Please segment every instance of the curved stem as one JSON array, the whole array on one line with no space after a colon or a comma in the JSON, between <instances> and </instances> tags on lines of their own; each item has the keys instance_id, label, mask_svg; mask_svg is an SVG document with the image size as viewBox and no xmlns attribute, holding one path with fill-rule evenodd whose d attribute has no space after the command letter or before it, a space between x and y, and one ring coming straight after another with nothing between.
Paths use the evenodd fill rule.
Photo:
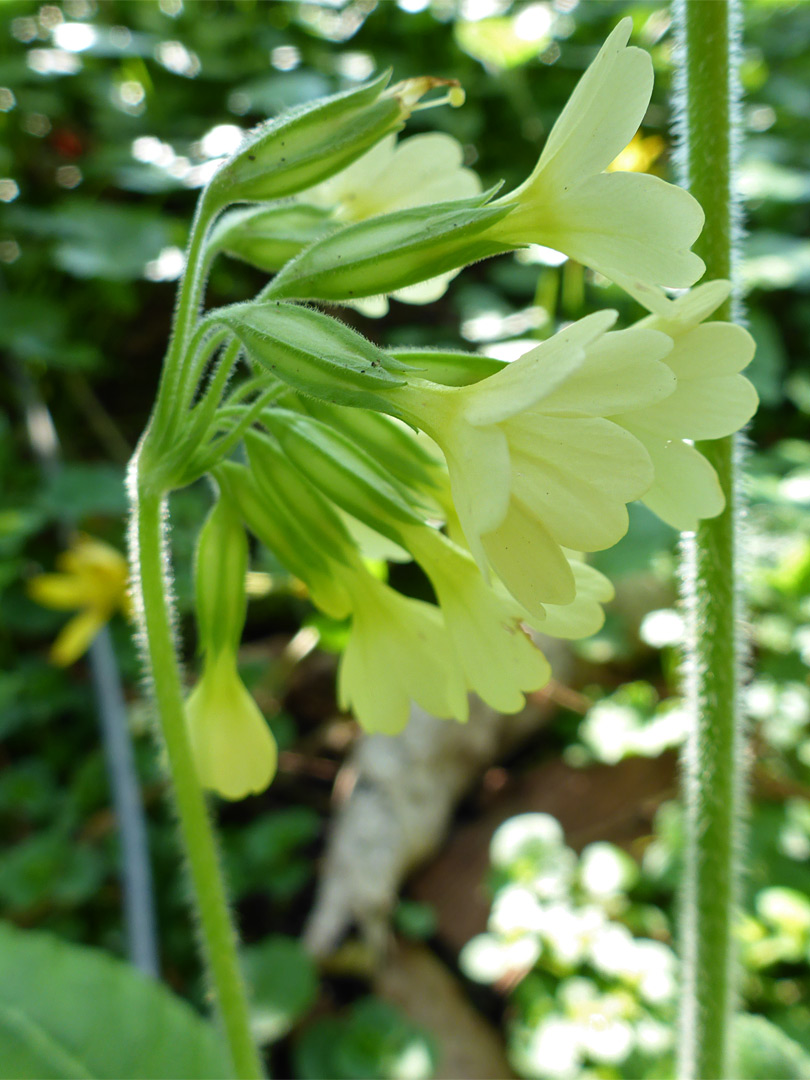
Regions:
<instances>
[{"instance_id":1,"label":"curved stem","mask_svg":"<svg viewBox=\"0 0 810 1080\"><path fill-rule=\"evenodd\" d=\"M136 606L175 797L184 849L188 859L205 959L233 1061L235 1076L243 1080L263 1077L261 1064L251 1036L247 998L236 952L236 935L231 921L213 831L193 761L186 731L181 683L171 624L168 599L169 587L165 572L163 541L165 497L139 481L137 454L131 466L131 494L134 505L130 539Z\"/></svg>"},{"instance_id":2,"label":"curved stem","mask_svg":"<svg viewBox=\"0 0 810 1080\"><path fill-rule=\"evenodd\" d=\"M173 403L183 383L183 363L201 303L206 279L206 255L205 243L210 225L222 207L211 194L209 188L204 191L197 204L192 224L186 258L186 265L178 293L170 343L162 368L153 421L150 425L158 439L168 425L173 411Z\"/></svg>"},{"instance_id":3,"label":"curved stem","mask_svg":"<svg viewBox=\"0 0 810 1080\"><path fill-rule=\"evenodd\" d=\"M738 639L739 612L736 581L738 496L735 439L731 437L698 445L717 472L727 503L721 516L702 522L694 538L684 541L684 600L688 615L688 652L686 660L686 690L693 721L684 757L687 843L682 929L682 949L684 961L679 1074L685 1080L722 1080L731 1076L731 1021L735 1000L735 956L731 930L738 894L743 788L743 720L739 713L740 646ZM733 278L735 214L733 192L736 104L735 58L738 54L734 0L679 0L685 106L682 146L685 183L706 211L706 224L696 249L706 262L708 278ZM732 314L730 304L716 315L726 319Z\"/></svg>"}]
</instances>

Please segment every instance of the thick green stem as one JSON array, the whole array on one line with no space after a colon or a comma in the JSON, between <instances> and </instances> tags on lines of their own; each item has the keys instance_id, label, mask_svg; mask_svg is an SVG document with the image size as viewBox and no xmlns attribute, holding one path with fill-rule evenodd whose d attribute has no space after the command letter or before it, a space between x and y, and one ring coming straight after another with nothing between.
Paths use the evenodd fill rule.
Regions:
<instances>
[{"instance_id":1,"label":"thick green stem","mask_svg":"<svg viewBox=\"0 0 810 1080\"><path fill-rule=\"evenodd\" d=\"M139 620L177 808L184 849L188 859L204 953L210 978L233 1060L234 1075L242 1080L253 1080L264 1075L250 1032L247 998L236 952L236 936L230 916L214 837L202 789L199 784L186 731L182 690L171 625L168 597L170 589L164 573L163 527L165 497L149 489L137 474L137 457L133 464L132 564Z\"/></svg>"},{"instance_id":2,"label":"thick green stem","mask_svg":"<svg viewBox=\"0 0 810 1080\"><path fill-rule=\"evenodd\" d=\"M695 536L684 543L684 600L688 615L687 690L693 721L684 758L687 829L687 846L682 928L684 971L679 1075L685 1080L725 1080L732 1075L731 1019L735 1002L736 963L732 930L738 891L743 790L743 720L739 713L740 662L735 574L738 503L735 440L731 437L698 445L717 472L727 502L721 516L702 523ZM677 4L683 50L683 181L706 210L706 224L696 249L707 264L707 278L734 278L734 206L733 189L736 88L734 61L736 56L734 0L680 0ZM716 316L728 319L732 304Z\"/></svg>"}]
</instances>

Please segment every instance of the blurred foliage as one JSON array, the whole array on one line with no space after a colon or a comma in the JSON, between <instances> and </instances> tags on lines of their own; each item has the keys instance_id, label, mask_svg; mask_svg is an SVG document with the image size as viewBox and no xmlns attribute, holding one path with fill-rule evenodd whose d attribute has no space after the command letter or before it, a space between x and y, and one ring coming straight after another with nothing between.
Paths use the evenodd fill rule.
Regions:
<instances>
[{"instance_id":1,"label":"blurred foliage","mask_svg":"<svg viewBox=\"0 0 810 1080\"><path fill-rule=\"evenodd\" d=\"M642 134L664 150L648 167L668 176L672 38L666 4L640 0L525 2L521 0L194 0L66 0L59 4L8 0L0 37L0 375L0 915L8 921L123 953L117 842L86 665L57 671L46 654L65 617L36 605L26 593L26 580L55 566L64 520L122 549L125 529L124 465L148 417L171 319L174 291L197 189L242 131L268 115L390 67L396 79L424 73L458 77L468 93L464 109L417 112L408 131L439 129L457 136L485 184L522 181L580 73L620 15L633 16L637 41L652 52L658 81ZM748 224L743 272L757 355L751 372L764 404L751 432L748 582L758 671L749 693L759 748L747 912L742 924L748 1003L805 1046L810 1045L806 858L810 853L808 690L806 667L810 654L810 449L805 440L810 404L806 343L810 335L810 4L751 0L745 5L743 194ZM304 600L286 587L252 601L244 670L270 714L285 753L278 782L265 795L222 810L224 854L251 963L269 981L257 987L258 1026L269 1043L297 1027L291 1042L275 1045L297 1076L427 1076L436 1067L433 1044L385 1004L368 998L299 1026L314 1001L314 975L296 941L268 934L298 935L309 901L340 741L329 681L300 684L284 644L306 623L338 647L341 628L313 623ZM619 583L619 598L600 636L578 645L579 683L593 704L583 722L565 714L541 752L563 751L577 763L659 753L680 738L678 702L673 700L679 625L673 610L674 535L642 509L634 510L634 535L598 561ZM442 302L423 308L394 303L384 322L346 315L378 342L472 347L508 357L564 319L613 303L627 319L637 312L617 290L573 265L523 253L478 265L455 280ZM156 875L164 975L176 991L203 1003L171 818L139 693L138 662L126 623L116 615L111 628L128 691ZM679 874L677 810L664 807L638 876L621 853L596 850L629 875L617 893L595 900L617 925L669 947L669 900ZM515 989L508 1015L525 1026L530 1016L584 1013L605 996L641 1008L639 990L590 966L584 974L545 961ZM173 497L174 542L181 620L190 610L190 553L209 498L196 486ZM65 459L58 476L40 474L24 419L24 378L32 379L53 416ZM242 300L261 285L261 277L242 264L220 261L209 279L209 303ZM585 903L588 856L569 853L569 908ZM405 903L396 920L405 935L430 937L431 912ZM295 993L282 998L267 972L278 967L294 979ZM278 570L259 552L256 568L278 578ZM617 1075L603 1060L599 1076Z\"/></svg>"}]
</instances>

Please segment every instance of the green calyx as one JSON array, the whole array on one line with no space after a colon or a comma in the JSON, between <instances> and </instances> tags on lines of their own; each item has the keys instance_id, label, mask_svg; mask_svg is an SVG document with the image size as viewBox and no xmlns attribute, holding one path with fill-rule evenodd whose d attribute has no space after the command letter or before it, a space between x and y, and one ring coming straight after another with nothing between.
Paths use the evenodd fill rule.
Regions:
<instances>
[{"instance_id":1,"label":"green calyx","mask_svg":"<svg viewBox=\"0 0 810 1080\"><path fill-rule=\"evenodd\" d=\"M486 237L491 226L509 213L509 207L486 205L490 192L473 198L404 209L349 225L318 240L285 266L272 281L267 294L275 298L344 301L381 294L388 294L487 257L502 253L511 248Z\"/></svg>"},{"instance_id":2,"label":"green calyx","mask_svg":"<svg viewBox=\"0 0 810 1080\"><path fill-rule=\"evenodd\" d=\"M334 403L391 412L385 393L404 384L404 378L397 373L406 367L344 324L310 308L274 301L265 301L233 305L214 312L210 317L212 322L226 326L241 340L253 360L298 391Z\"/></svg>"}]
</instances>

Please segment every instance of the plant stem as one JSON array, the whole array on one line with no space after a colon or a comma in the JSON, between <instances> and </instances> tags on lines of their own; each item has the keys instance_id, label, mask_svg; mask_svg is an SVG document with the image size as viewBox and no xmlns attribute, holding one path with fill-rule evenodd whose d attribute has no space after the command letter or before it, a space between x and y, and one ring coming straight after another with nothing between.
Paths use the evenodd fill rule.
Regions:
<instances>
[{"instance_id":1,"label":"plant stem","mask_svg":"<svg viewBox=\"0 0 810 1080\"><path fill-rule=\"evenodd\" d=\"M214 201L207 187L197 202L186 255L186 265L179 289L169 347L163 363L154 416L150 427L160 440L171 436L171 418L177 415L175 400L183 384L183 374L182 367L190 337L196 321L202 298L206 277L205 241L211 224L221 208L221 204Z\"/></svg>"},{"instance_id":2,"label":"plant stem","mask_svg":"<svg viewBox=\"0 0 810 1080\"><path fill-rule=\"evenodd\" d=\"M149 489L138 477L138 456L132 464L133 521L131 538L133 571L137 586L136 604L169 766L185 852L188 858L205 959L238 1079L253 1080L264 1075L250 1032L248 1003L236 951L236 936L231 921L213 831L186 733L182 689L171 625L168 599L170 592L164 571L163 528L165 497Z\"/></svg>"},{"instance_id":3,"label":"plant stem","mask_svg":"<svg viewBox=\"0 0 810 1080\"><path fill-rule=\"evenodd\" d=\"M695 536L684 541L684 601L688 616L686 691L693 721L684 756L687 844L682 926L682 950L684 967L679 1074L684 1080L722 1080L731 1076L731 1022L735 999L736 960L731 932L738 896L743 785L743 720L739 713L740 646L738 639L738 600L735 576L738 503L735 438L731 437L698 444L717 472L727 504L721 516L702 522ZM733 187L736 105L735 58L738 54L734 0L678 0L685 98L682 131L683 181L706 211L706 226L695 248L707 264L707 278L733 278L735 219ZM730 318L731 303L717 313L718 318Z\"/></svg>"}]
</instances>

